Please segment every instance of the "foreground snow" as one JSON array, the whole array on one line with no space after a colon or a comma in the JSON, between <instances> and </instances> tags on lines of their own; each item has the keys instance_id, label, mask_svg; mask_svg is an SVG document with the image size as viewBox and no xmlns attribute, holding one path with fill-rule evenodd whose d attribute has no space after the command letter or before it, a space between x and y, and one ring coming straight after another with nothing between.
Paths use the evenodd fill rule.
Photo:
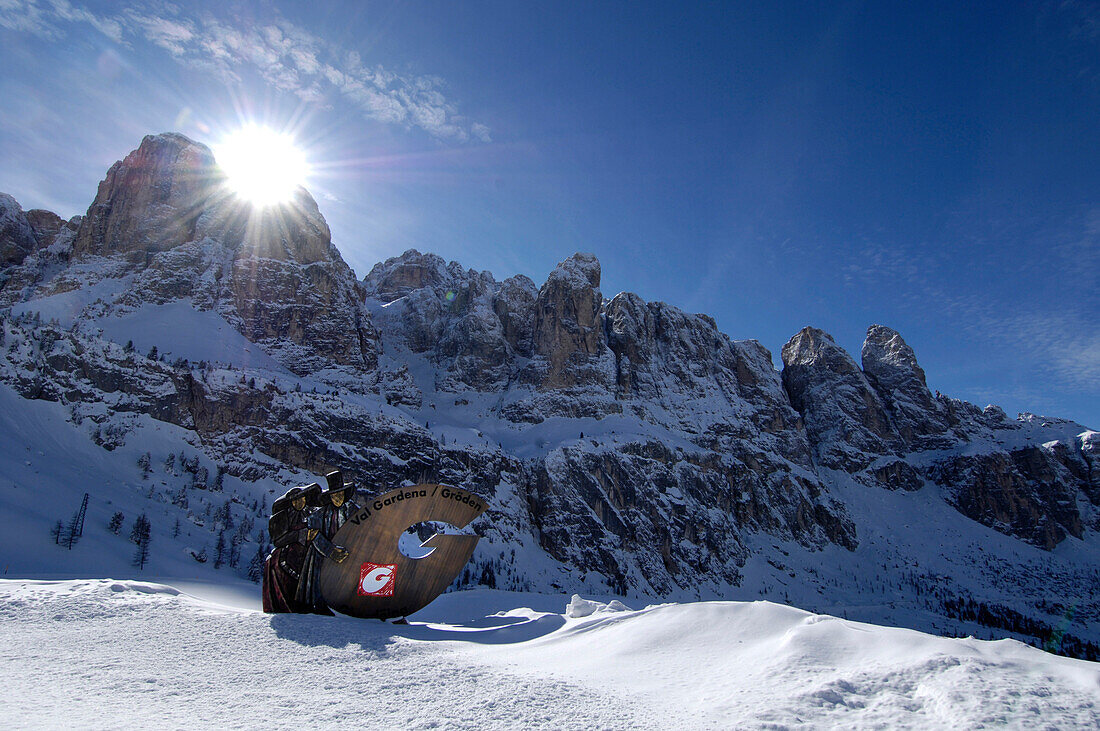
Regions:
<instances>
[{"instance_id":1,"label":"foreground snow","mask_svg":"<svg viewBox=\"0 0 1100 731\"><path fill-rule=\"evenodd\" d=\"M1015 641L954 640L824 616L766 602L708 602L658 605L636 610L564 597L479 590L446 594L403 626L354 619L261 614L252 586L215 594L198 584L167 585L104 579L58 581L0 580L0 672L5 682L6 718L24 726L288 727L447 728L570 728L858 726L915 727L1096 727L1100 722L1100 665L1050 655Z\"/></svg>"}]
</instances>

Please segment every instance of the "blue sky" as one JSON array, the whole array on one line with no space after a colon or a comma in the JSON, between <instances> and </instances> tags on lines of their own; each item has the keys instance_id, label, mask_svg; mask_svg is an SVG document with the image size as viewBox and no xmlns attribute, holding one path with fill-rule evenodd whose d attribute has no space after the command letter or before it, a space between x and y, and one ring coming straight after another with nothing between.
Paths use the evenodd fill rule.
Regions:
<instances>
[{"instance_id":1,"label":"blue sky","mask_svg":"<svg viewBox=\"0 0 1100 731\"><path fill-rule=\"evenodd\" d=\"M581 249L600 256L605 297L623 290L713 316L732 338L757 338L774 352L804 324L825 328L857 358L867 325L880 322L898 329L917 352L933 389L976 402L1072 418L1100 428L1100 8L1078 0L1025 3L542 3L511 2L103 3L0 1L0 188L28 207L83 214L107 168L151 132L178 131L211 145L246 119L293 131L316 169L310 186L346 259L362 277L374 262L415 247L503 277L523 272L540 284L555 263Z\"/></svg>"}]
</instances>

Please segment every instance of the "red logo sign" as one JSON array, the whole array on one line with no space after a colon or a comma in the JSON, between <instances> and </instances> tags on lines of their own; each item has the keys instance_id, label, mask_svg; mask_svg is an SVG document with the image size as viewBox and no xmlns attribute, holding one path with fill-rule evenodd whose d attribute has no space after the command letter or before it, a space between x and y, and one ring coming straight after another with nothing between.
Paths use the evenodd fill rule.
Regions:
<instances>
[{"instance_id":1,"label":"red logo sign","mask_svg":"<svg viewBox=\"0 0 1100 731\"><path fill-rule=\"evenodd\" d=\"M360 581L358 587L358 596L393 596L396 578L396 564L385 564L381 565L367 562L361 565Z\"/></svg>"}]
</instances>

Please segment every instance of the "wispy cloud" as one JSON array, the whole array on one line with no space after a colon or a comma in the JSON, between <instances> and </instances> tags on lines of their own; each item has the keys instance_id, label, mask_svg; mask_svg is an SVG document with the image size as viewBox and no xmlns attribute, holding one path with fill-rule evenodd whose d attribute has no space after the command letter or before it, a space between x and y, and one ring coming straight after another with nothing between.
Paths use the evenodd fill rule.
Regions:
<instances>
[{"instance_id":1,"label":"wispy cloud","mask_svg":"<svg viewBox=\"0 0 1100 731\"><path fill-rule=\"evenodd\" d=\"M398 74L379 64L366 64L355 50L335 45L278 16L266 24L241 26L205 13L193 17L177 6L165 3L126 6L112 14L96 13L83 6L63 0L0 0L0 26L16 31L30 33L49 40L63 39L72 28L87 24L116 43L147 42L165 51L180 64L206 71L229 83L239 82L243 73L257 73L267 82L308 102L321 102L331 95L343 97L368 119L423 130L438 139L458 141L491 141L489 127L465 118L444 94L445 81L439 76Z\"/></svg>"},{"instance_id":2,"label":"wispy cloud","mask_svg":"<svg viewBox=\"0 0 1100 731\"><path fill-rule=\"evenodd\" d=\"M1039 313L1006 317L988 315L979 320L979 328L992 328L1007 335L1011 343L1039 359L1050 370L1050 375L1070 385L1084 389L1100 381L1100 334L1087 319L1082 319L1077 312L1070 311L1063 313Z\"/></svg>"}]
</instances>

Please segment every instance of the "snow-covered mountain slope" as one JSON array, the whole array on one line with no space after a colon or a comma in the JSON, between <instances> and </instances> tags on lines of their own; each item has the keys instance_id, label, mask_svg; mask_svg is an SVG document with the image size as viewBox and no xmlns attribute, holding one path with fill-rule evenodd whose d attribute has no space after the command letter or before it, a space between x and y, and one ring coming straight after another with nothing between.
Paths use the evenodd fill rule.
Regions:
<instances>
[{"instance_id":1,"label":"snow-covered mountain slope","mask_svg":"<svg viewBox=\"0 0 1100 731\"><path fill-rule=\"evenodd\" d=\"M625 293L603 296L599 261L585 253L564 260L540 287L524 276L502 280L414 250L380 263L360 282L344 263L312 198L303 190L285 207L259 211L233 200L207 148L172 134L150 137L109 171L86 215L67 221L0 195L0 399L3 405L0 492L0 564L17 574L124 575L135 546L127 541L132 520L144 511L153 527L150 561L140 575L240 577L264 543L264 512L275 494L326 469L340 468L368 493L418 481L452 482L485 496L490 511L473 526L484 538L458 585L685 599L773 599L810 609L944 633L1017 637L1079 656L1100 658L1100 436L1079 424L1025 414L1018 419L929 392L915 355L896 331L872 325L859 364L824 332L807 327L784 346L782 373L759 342L730 339L707 317ZM84 539L70 550L58 546L49 529L72 515L85 491L91 495ZM120 510L126 522L119 535L107 532L107 522ZM233 557L214 569L219 541Z\"/></svg>"},{"instance_id":2,"label":"snow-covered mountain slope","mask_svg":"<svg viewBox=\"0 0 1100 731\"><path fill-rule=\"evenodd\" d=\"M805 727L968 728L1091 728L1100 723L1100 665L1056 657L1012 640L949 639L819 615L767 602L708 602L658 605L637 609L576 598L479 590L447 594L404 626L344 618L274 615L204 599L164 584L107 580L0 581L0 657L10 718L25 726L168 726L313 728L352 724L368 728L760 728Z\"/></svg>"}]
</instances>

